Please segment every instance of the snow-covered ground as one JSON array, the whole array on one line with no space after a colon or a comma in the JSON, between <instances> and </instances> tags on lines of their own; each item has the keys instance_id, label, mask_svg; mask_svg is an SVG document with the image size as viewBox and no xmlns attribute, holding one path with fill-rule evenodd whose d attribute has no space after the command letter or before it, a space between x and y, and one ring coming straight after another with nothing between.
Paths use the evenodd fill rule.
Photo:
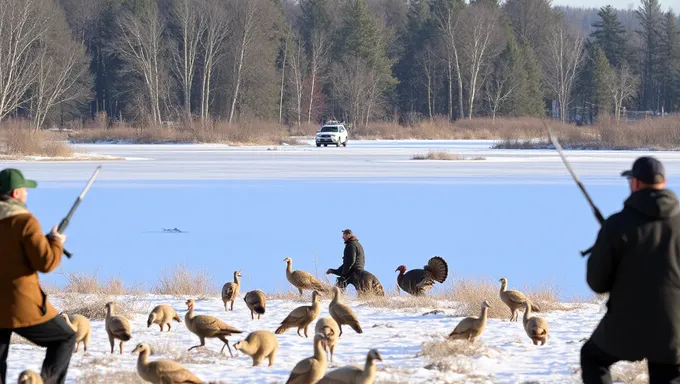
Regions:
<instances>
[{"instance_id":1,"label":"snow-covered ground","mask_svg":"<svg viewBox=\"0 0 680 384\"><path fill-rule=\"evenodd\" d=\"M216 290L232 278L233 270L244 270L242 293L255 288L273 292L287 290L284 257L293 257L293 268L315 272L340 266L343 246L339 231L351 227L366 250L366 268L377 276L388 290L395 286L397 265L420 269L433 254L443 256L449 264L451 283L467 279L508 277L510 290L549 282L558 286L566 301L574 296L587 297L592 293L585 283L585 261L577 252L591 245L599 226L555 150L492 150L493 141L396 141L350 141L347 148L296 146L231 147L223 145L77 145L85 153L128 159L100 161L0 161L0 168L17 167L40 185L30 193L28 205L46 228L60 221L98 164L103 170L68 227L66 246L75 256L64 260L58 272L92 273L96 269L98 278L119 277L128 285L154 286L163 269L175 263L210 272ZM424 342L443 340L460 320L453 304L441 314L422 316L434 308L377 308L354 304L366 332L360 336L347 330L340 340L334 365L362 364L370 347L378 348L386 361L379 363L381 383L468 382L485 379L494 383L554 383L579 382L577 371L581 344L601 318L600 304L585 304L576 310L541 313L549 322L552 336L544 347L533 346L520 324L490 318L477 356L451 355L440 361L420 354ZM146 329L147 314L156 303L169 302L184 316L186 308L182 299L151 297L137 300L142 312L134 317L133 340L125 346L125 356L111 355L102 322L96 321L91 349L74 357L71 374L74 379L94 370L134 372L136 357L130 354L135 342L146 341L172 356L180 355L199 340L181 325L162 335L156 327ZM208 352L192 351L195 359L182 358L202 379L229 382L284 382L295 362L312 355L312 342L289 331L279 337L281 347L275 368L251 368L248 357L219 357L220 341L208 340ZM568 150L566 155L605 217L620 209L629 191L619 172L630 167L635 158L650 152ZM233 313L225 312L219 299L196 302L197 312L213 314L246 331L261 329L274 330L291 309L304 303L271 300L261 321L252 321L240 298ZM24 344L14 344L10 352L10 379L23 368L39 369L44 352ZM665 163L671 190L680 185L680 152L651 152ZM447 161L410 160L411 155L442 149L468 157L482 156L485 160ZM40 277L48 285L66 283L57 272ZM179 228L184 233L165 233L162 228ZM329 315L325 298L321 316ZM232 344L246 335L231 337Z\"/></svg>"},{"instance_id":2,"label":"snow-covered ground","mask_svg":"<svg viewBox=\"0 0 680 384\"><path fill-rule=\"evenodd\" d=\"M534 314L544 317L549 322L550 338L545 346L534 346L519 322L510 322L505 319L489 319L485 331L476 343L474 355L422 356L423 343L444 340L462 318L456 316L455 303L440 302L443 313L423 315L434 308L400 309L396 296L394 308L374 308L354 299L347 299L360 320L364 333L358 334L346 325L336 347L334 360L329 369L354 364L362 367L369 348L377 348L385 361L378 363L377 383L439 383L470 382L509 383L537 382L544 383L577 383L580 379L577 373L580 347L602 316L599 304L583 304L577 309ZM86 374L98 371L104 376L108 373L124 371L136 372L136 356L130 353L139 342L147 343L160 352L149 359L181 357L180 361L202 379L227 383L284 383L295 363L313 354L312 338L315 322L310 325L310 339L297 336L295 328L277 336L280 346L275 365L270 369L265 361L261 366L253 368L251 358L232 348L235 357L230 357L226 347L222 356L218 354L223 345L218 339L207 339L206 350L195 349L187 353L188 348L199 343L198 338L187 330L184 324L173 323L172 331L161 333L157 325L146 326L147 314L156 304L171 304L183 319L186 312L185 299L159 296L135 297L133 307L139 311L132 319L132 340L124 344L124 355L119 355L117 343L111 355L103 321L92 321L92 341L86 354L81 349L73 356L68 382L76 382ZM220 298L196 300L195 313L214 315L245 333L229 337L230 346L255 330L275 330L283 318L294 308L308 303L285 300L269 300L265 313L260 320L251 320L249 311L241 298L236 301L233 312L225 312ZM27 368L39 371L45 351L31 344L12 344L9 354L8 380L14 380L20 371ZM320 317L330 316L328 310L329 298L323 298ZM467 340L450 343L468 344ZM122 296L119 301L131 300Z\"/></svg>"}]
</instances>

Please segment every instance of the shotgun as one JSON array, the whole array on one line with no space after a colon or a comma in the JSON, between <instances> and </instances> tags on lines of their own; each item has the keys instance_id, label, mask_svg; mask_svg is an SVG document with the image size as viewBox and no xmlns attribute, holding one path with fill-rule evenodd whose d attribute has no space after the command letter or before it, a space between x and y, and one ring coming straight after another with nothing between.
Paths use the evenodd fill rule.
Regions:
<instances>
[{"instance_id":1,"label":"shotgun","mask_svg":"<svg viewBox=\"0 0 680 384\"><path fill-rule=\"evenodd\" d=\"M66 229L70 223L70 221L76 210L82 201L84 197L90 188L101 168L101 166L98 166L91 177L87 184L72 206L66 217L63 218L58 227L57 230L58 233L63 233ZM71 253L64 248L64 254L69 258L73 257Z\"/></svg>"},{"instance_id":2,"label":"shotgun","mask_svg":"<svg viewBox=\"0 0 680 384\"><path fill-rule=\"evenodd\" d=\"M558 152L564 164L568 170L574 180L586 198L588 203L590 206L597 221L598 221L601 226L605 220L600 211L596 206L592 200L589 194L580 180L572 168L570 164L564 155L562 148L559 142L549 126L543 120L543 123L548 133L550 139L552 143ZM579 253L584 257L592 252L593 246L588 249Z\"/></svg>"}]
</instances>

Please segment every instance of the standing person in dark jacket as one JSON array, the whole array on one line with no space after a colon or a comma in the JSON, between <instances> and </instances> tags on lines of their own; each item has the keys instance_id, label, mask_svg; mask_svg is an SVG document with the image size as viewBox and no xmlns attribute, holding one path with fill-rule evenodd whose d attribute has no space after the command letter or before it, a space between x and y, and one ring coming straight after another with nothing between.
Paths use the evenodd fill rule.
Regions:
<instances>
[{"instance_id":1,"label":"standing person in dark jacket","mask_svg":"<svg viewBox=\"0 0 680 384\"><path fill-rule=\"evenodd\" d=\"M364 269L365 261L365 256L363 247L357 238L350 229L344 229L341 234L345 244L343 256L343 264L337 269L328 269L326 274L334 274L338 276L336 285L344 290L350 283L354 286L360 294L369 291L375 294L384 295L384 291L381 284L375 276Z\"/></svg>"},{"instance_id":2,"label":"standing person in dark jacket","mask_svg":"<svg viewBox=\"0 0 680 384\"><path fill-rule=\"evenodd\" d=\"M680 206L676 194L665 188L666 182L664 167L661 162L652 157L640 157L635 161L631 170L622 173L628 180L631 191L622 210L608 218L602 225L591 255L587 262L587 283L597 294L609 293L607 312L589 339L581 349L582 380L585 384L598 383L612 383L609 367L619 361L637 361L648 359L649 383L680 383Z\"/></svg>"},{"instance_id":3,"label":"standing person in dark jacket","mask_svg":"<svg viewBox=\"0 0 680 384\"><path fill-rule=\"evenodd\" d=\"M21 172L15 169L0 170L0 262L2 266L0 270L0 384L6 383L7 360L11 336L15 333L42 347L47 347L46 356L42 366L41 375L45 383L64 383L76 340L76 334L48 301L45 294L40 286L38 272L47 273L56 269L60 263L66 236L58 233L55 225L46 237L38 221L27 209L26 202L29 188L36 188L37 182L30 180L26 180Z\"/></svg>"}]
</instances>

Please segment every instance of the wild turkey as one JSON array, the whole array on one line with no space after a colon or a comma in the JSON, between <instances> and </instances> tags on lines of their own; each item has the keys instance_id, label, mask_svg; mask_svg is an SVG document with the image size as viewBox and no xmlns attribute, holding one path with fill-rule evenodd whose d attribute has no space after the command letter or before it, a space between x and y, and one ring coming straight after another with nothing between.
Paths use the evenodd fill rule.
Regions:
<instances>
[{"instance_id":1,"label":"wild turkey","mask_svg":"<svg viewBox=\"0 0 680 384\"><path fill-rule=\"evenodd\" d=\"M448 266L445 260L438 256L433 256L428 262L423 269L414 269L406 272L406 265L401 265L395 270L400 272L397 278L398 287L411 295L418 296L423 295L432 288L435 282L443 283L446 279L448 275Z\"/></svg>"}]
</instances>

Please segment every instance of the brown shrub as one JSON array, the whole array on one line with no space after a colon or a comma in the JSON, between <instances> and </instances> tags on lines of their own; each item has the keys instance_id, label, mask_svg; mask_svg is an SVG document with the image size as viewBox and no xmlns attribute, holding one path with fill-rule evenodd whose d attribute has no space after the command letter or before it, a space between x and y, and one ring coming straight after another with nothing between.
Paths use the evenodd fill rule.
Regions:
<instances>
[{"instance_id":1,"label":"brown shrub","mask_svg":"<svg viewBox=\"0 0 680 384\"><path fill-rule=\"evenodd\" d=\"M168 271L164 269L158 283L152 287L152 293L164 295L185 296L191 296L195 299L202 299L216 294L217 289L213 282L213 276L206 272L198 270L194 272L185 266L177 265Z\"/></svg>"},{"instance_id":2,"label":"brown shrub","mask_svg":"<svg viewBox=\"0 0 680 384\"><path fill-rule=\"evenodd\" d=\"M580 149L613 149L618 150L637 149L660 150L675 150L680 149L680 131L676 128L680 126L680 116L671 116L647 119L636 121L618 123L610 117L604 115L598 124L586 127L571 127L567 129L558 128L562 126L553 122L549 123L556 132L561 145L565 148ZM493 148L502 149L539 149L546 148L551 144L545 132L534 136L537 140L532 140L517 134L506 137L501 141L495 144Z\"/></svg>"},{"instance_id":3,"label":"brown shrub","mask_svg":"<svg viewBox=\"0 0 680 384\"><path fill-rule=\"evenodd\" d=\"M462 156L445 151L437 151L431 150L424 154L416 154L411 156L411 160L465 160Z\"/></svg>"},{"instance_id":4,"label":"brown shrub","mask_svg":"<svg viewBox=\"0 0 680 384\"><path fill-rule=\"evenodd\" d=\"M486 160L486 157L479 156L467 158L458 154L452 153L445 151L437 151L431 150L424 154L415 154L411 156L410 160Z\"/></svg>"},{"instance_id":5,"label":"brown shrub","mask_svg":"<svg viewBox=\"0 0 680 384\"><path fill-rule=\"evenodd\" d=\"M97 271L96 271L91 274L73 273L67 273L61 274L69 281L63 289L63 292L70 293L89 294L108 295L124 295L132 292L124 286L123 281L119 278L111 278L102 282L96 277Z\"/></svg>"},{"instance_id":6,"label":"brown shrub","mask_svg":"<svg viewBox=\"0 0 680 384\"><path fill-rule=\"evenodd\" d=\"M442 140L459 139L528 139L545 136L545 128L541 119L532 117L508 118L497 118L494 123L490 118L463 119L450 123L446 117L436 117L436 118L408 126L391 123L371 123L366 127L356 128L350 131L353 138L408 139L438 139ZM571 135L587 134L587 130L567 124L551 122L552 128L561 133Z\"/></svg>"},{"instance_id":7,"label":"brown shrub","mask_svg":"<svg viewBox=\"0 0 680 384\"><path fill-rule=\"evenodd\" d=\"M122 142L142 144L169 143L218 143L241 144L258 144L263 145L278 144L288 137L288 132L285 127L276 123L260 120L250 120L230 124L222 121L194 122L187 124L178 124L167 126L143 126L135 127L122 123L118 123L111 128L91 127L72 132L69 137L72 142L83 143L110 142Z\"/></svg>"},{"instance_id":8,"label":"brown shrub","mask_svg":"<svg viewBox=\"0 0 680 384\"><path fill-rule=\"evenodd\" d=\"M64 141L65 137L58 133L43 130L37 131L33 129L28 121L22 120L11 120L0 124L0 154L4 154L11 157L22 156L71 157L73 153L70 146Z\"/></svg>"}]
</instances>

